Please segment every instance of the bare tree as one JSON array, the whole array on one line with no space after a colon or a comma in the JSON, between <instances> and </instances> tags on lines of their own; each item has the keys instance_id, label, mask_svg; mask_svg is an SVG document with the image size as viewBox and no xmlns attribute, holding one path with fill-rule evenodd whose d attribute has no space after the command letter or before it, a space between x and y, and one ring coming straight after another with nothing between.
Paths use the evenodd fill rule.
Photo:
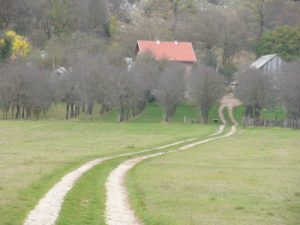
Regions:
<instances>
[{"instance_id":1,"label":"bare tree","mask_svg":"<svg viewBox=\"0 0 300 225\"><path fill-rule=\"evenodd\" d=\"M18 84L13 76L9 76L11 75L11 70L10 65L6 64L2 64L0 67L0 102L3 113L3 119L8 119L8 114L11 109L12 111L12 105L14 101L15 97L15 90L18 89Z\"/></svg>"},{"instance_id":2,"label":"bare tree","mask_svg":"<svg viewBox=\"0 0 300 225\"><path fill-rule=\"evenodd\" d=\"M34 64L32 64L21 62L16 63L11 63L4 66L0 68L1 71L0 76L1 81L0 90L0 99L2 108L4 113L4 117L7 118L9 110L10 110L12 114L11 118L19 119L24 118L30 119L31 118L39 118L41 113L45 113L50 107L52 103L53 97L53 92L50 86L49 77L49 73L43 70Z\"/></svg>"},{"instance_id":3,"label":"bare tree","mask_svg":"<svg viewBox=\"0 0 300 225\"><path fill-rule=\"evenodd\" d=\"M82 111L84 111L87 106L87 113L91 115L93 111L94 106L97 101L97 90L99 83L99 71L101 63L102 65L102 60L98 56L94 55L90 55L87 53L83 52L81 53L77 53L77 55L72 61L71 65L72 70L71 73L74 78L77 85L78 95L79 98L75 106L74 105L71 107L75 107L75 118L79 115L81 106L83 108Z\"/></svg>"},{"instance_id":4,"label":"bare tree","mask_svg":"<svg viewBox=\"0 0 300 225\"><path fill-rule=\"evenodd\" d=\"M247 117L252 117L257 119L260 117L261 111L264 108L271 107L275 105L277 100L276 93L275 84L273 78L270 74L264 74L263 71L250 69L245 72L238 75L238 81L239 83L237 87L236 93L238 98L243 102L246 107L246 111L245 113Z\"/></svg>"},{"instance_id":5,"label":"bare tree","mask_svg":"<svg viewBox=\"0 0 300 225\"><path fill-rule=\"evenodd\" d=\"M168 40L172 39L173 37L169 29L165 29L169 27L169 23L156 17L147 18L141 17L136 17L137 21L132 25L128 25L123 29L118 32L115 38L120 44L118 51L118 55L122 55L126 57L130 56L133 57L135 53L136 43L137 40L154 40L158 39L163 40L163 39Z\"/></svg>"},{"instance_id":6,"label":"bare tree","mask_svg":"<svg viewBox=\"0 0 300 225\"><path fill-rule=\"evenodd\" d=\"M223 67L229 64L231 64L236 53L240 50L244 40L246 36L245 27L240 21L239 15L235 12L233 11L229 11L227 12L223 12L223 16L222 18L223 22L221 31L220 40L220 46L223 51L221 65Z\"/></svg>"},{"instance_id":7,"label":"bare tree","mask_svg":"<svg viewBox=\"0 0 300 225\"><path fill-rule=\"evenodd\" d=\"M20 6L19 8L18 3L22 3L18 0L12 0L8 1L4 0L1 0L0 3L0 28L5 29L9 27L9 25L10 25L15 22L15 21L18 16L18 12L20 11Z\"/></svg>"},{"instance_id":8,"label":"bare tree","mask_svg":"<svg viewBox=\"0 0 300 225\"><path fill-rule=\"evenodd\" d=\"M80 91L79 82L80 78L79 73L78 71L72 72L70 70L60 74L56 74L55 72L53 73L51 78L52 80L52 84L54 88L55 92L56 101L60 102L64 102L66 105L66 117L65 115L66 121L67 119L76 117L76 115L75 110L76 106L80 104Z\"/></svg>"},{"instance_id":9,"label":"bare tree","mask_svg":"<svg viewBox=\"0 0 300 225\"><path fill-rule=\"evenodd\" d=\"M163 121L168 122L175 115L176 109L178 105L183 99L185 91L184 66L180 64L174 63L166 63L162 72L158 80L158 83L156 88L154 91L156 98L163 108Z\"/></svg>"},{"instance_id":10,"label":"bare tree","mask_svg":"<svg viewBox=\"0 0 300 225\"><path fill-rule=\"evenodd\" d=\"M217 67L222 69L227 67L232 64L235 54L243 48L243 40L246 40L246 32L244 24L242 24L240 16L235 10L212 7L200 12L186 21L182 21L183 25L182 25L184 32L181 33L181 37L187 40L191 40L196 49L203 49L202 51L203 61L208 65L217 68Z\"/></svg>"},{"instance_id":11,"label":"bare tree","mask_svg":"<svg viewBox=\"0 0 300 225\"><path fill-rule=\"evenodd\" d=\"M108 62L105 61L102 65L100 75L100 82L98 83L97 94L97 102L101 105L101 109L100 114L104 114L110 111L117 105L118 87L118 78L119 80L120 69L112 65Z\"/></svg>"},{"instance_id":12,"label":"bare tree","mask_svg":"<svg viewBox=\"0 0 300 225\"><path fill-rule=\"evenodd\" d=\"M265 29L265 0L258 0L257 7L259 19L258 18L259 24L259 38L262 37L263 34Z\"/></svg>"},{"instance_id":13,"label":"bare tree","mask_svg":"<svg viewBox=\"0 0 300 225\"><path fill-rule=\"evenodd\" d=\"M130 71L131 82L132 86L133 93L132 100L132 116L136 116L143 112L146 107L147 100L149 99L152 91L155 87L157 83L159 74L159 63L150 57L146 56L145 57L141 57L136 60L135 64Z\"/></svg>"},{"instance_id":14,"label":"bare tree","mask_svg":"<svg viewBox=\"0 0 300 225\"><path fill-rule=\"evenodd\" d=\"M203 65L199 65L193 69L192 76L189 82L189 93L191 99L199 109L202 123L207 123L210 109L213 107L224 93L225 88L225 82L222 76L216 72L213 68Z\"/></svg>"},{"instance_id":15,"label":"bare tree","mask_svg":"<svg viewBox=\"0 0 300 225\"><path fill-rule=\"evenodd\" d=\"M59 66L71 67L71 61L77 57L78 53L85 53L91 55L95 55L102 51L103 51L104 45L101 39L98 38L94 35L81 32L78 32L68 36L58 37L53 38L44 46L47 53L47 58L43 62L44 66L52 70Z\"/></svg>"},{"instance_id":16,"label":"bare tree","mask_svg":"<svg viewBox=\"0 0 300 225\"><path fill-rule=\"evenodd\" d=\"M93 55L86 52L77 52L69 61L70 65L70 69L64 73L59 75L55 74L52 75L52 79L55 84L57 96L57 101L62 101L66 103L66 119L72 118L76 118L81 112L87 112L88 114L92 114L94 106L98 101L99 97L99 89L103 71L108 71L104 68L106 68L104 57L97 55Z\"/></svg>"},{"instance_id":17,"label":"bare tree","mask_svg":"<svg viewBox=\"0 0 300 225\"><path fill-rule=\"evenodd\" d=\"M212 51L214 47L216 47L219 42L220 35L220 31L222 28L223 15L220 14L220 10L215 8L210 8L212 9L202 11L193 17L191 17L189 21L183 21L182 26L185 32L182 32L182 38L187 39L192 41L195 47L204 49L207 51Z\"/></svg>"},{"instance_id":18,"label":"bare tree","mask_svg":"<svg viewBox=\"0 0 300 225\"><path fill-rule=\"evenodd\" d=\"M119 74L117 81L117 96L116 94L117 100L116 98L118 113L118 121L120 122L127 121L130 117L130 98L132 94L131 91L132 91L130 82L131 80L129 74L129 73L124 67L123 69L119 68L118 71L118 76Z\"/></svg>"},{"instance_id":19,"label":"bare tree","mask_svg":"<svg viewBox=\"0 0 300 225\"><path fill-rule=\"evenodd\" d=\"M118 122L126 121L140 114L145 110L147 102L151 93L157 82L158 72L158 63L152 59L147 57L142 57L137 59L130 69L125 66L115 66L111 68L112 73L110 73L110 80L105 79L109 82L109 87L113 87L110 91L112 92L110 96L114 96L114 102L118 112ZM106 90L106 85L100 90Z\"/></svg>"},{"instance_id":20,"label":"bare tree","mask_svg":"<svg viewBox=\"0 0 300 225\"><path fill-rule=\"evenodd\" d=\"M271 1L266 1L265 12L266 28L270 29L274 29L277 26L287 25L292 26L297 26L298 23L299 25L300 15L300 2L294 1L290 1L275 0Z\"/></svg>"},{"instance_id":21,"label":"bare tree","mask_svg":"<svg viewBox=\"0 0 300 225\"><path fill-rule=\"evenodd\" d=\"M287 66L281 75L280 80L280 94L281 100L283 104L286 108L288 112L288 117L291 119L300 119L300 78L299 74L300 68L300 62L298 61L299 62L295 62L288 65Z\"/></svg>"}]
</instances>

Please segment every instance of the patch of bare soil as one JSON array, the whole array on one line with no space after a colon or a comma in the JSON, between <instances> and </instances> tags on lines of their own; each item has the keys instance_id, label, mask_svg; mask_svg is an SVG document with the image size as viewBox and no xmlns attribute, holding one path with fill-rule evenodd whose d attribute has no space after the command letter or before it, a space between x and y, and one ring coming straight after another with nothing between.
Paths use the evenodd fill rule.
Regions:
<instances>
[{"instance_id":1,"label":"patch of bare soil","mask_svg":"<svg viewBox=\"0 0 300 225\"><path fill-rule=\"evenodd\" d=\"M233 109L236 107L241 105L243 103L232 94L228 94L223 97L220 102L221 104L219 108L219 116L223 124L227 124L224 115L224 109L227 108L228 110L228 115L233 124L237 126L238 124L238 123L234 117L233 113Z\"/></svg>"}]
</instances>

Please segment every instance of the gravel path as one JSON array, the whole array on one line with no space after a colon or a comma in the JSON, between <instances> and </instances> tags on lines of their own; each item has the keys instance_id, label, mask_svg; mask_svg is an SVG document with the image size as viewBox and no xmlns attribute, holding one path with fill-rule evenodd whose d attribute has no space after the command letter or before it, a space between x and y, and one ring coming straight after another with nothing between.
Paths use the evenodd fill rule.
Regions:
<instances>
[{"instance_id":1,"label":"gravel path","mask_svg":"<svg viewBox=\"0 0 300 225\"><path fill-rule=\"evenodd\" d=\"M225 107L226 109L226 105L222 104L221 105L218 110L219 117L223 125L227 125L227 121L225 120L224 111Z\"/></svg>"},{"instance_id":2,"label":"gravel path","mask_svg":"<svg viewBox=\"0 0 300 225\"><path fill-rule=\"evenodd\" d=\"M57 218L63 202L64 198L68 191L72 188L74 184L82 175L82 174L86 172L96 165L97 165L111 158L104 158L91 161L71 172L62 178L40 201L34 210L31 211L24 223L24 225L54 225Z\"/></svg>"},{"instance_id":3,"label":"gravel path","mask_svg":"<svg viewBox=\"0 0 300 225\"><path fill-rule=\"evenodd\" d=\"M223 124L226 124L226 121L224 117L224 113L223 112L224 108L227 108L228 110L228 115L233 124L237 126L238 124L238 123L234 117L233 113L233 109L238 106L242 104L240 100L236 98L233 94L228 94L223 97L220 102L221 104L220 108L219 109L219 116Z\"/></svg>"},{"instance_id":4,"label":"gravel path","mask_svg":"<svg viewBox=\"0 0 300 225\"><path fill-rule=\"evenodd\" d=\"M219 135L223 133L226 126L227 125L224 124L220 125L218 130L214 133L210 136L212 137L213 136L215 136Z\"/></svg>"},{"instance_id":5,"label":"gravel path","mask_svg":"<svg viewBox=\"0 0 300 225\"><path fill-rule=\"evenodd\" d=\"M38 204L30 213L25 220L24 225L54 225L57 219L66 195L72 188L78 179L86 172L91 169L95 166L100 164L108 160L126 156L136 155L137 154L159 150L165 149L176 146L182 144L191 142L197 140L196 138L189 139L153 148L143 150L136 152L120 154L116 156L100 158L89 162L83 165L77 169L71 172L66 175L54 186L50 189L44 197L40 200Z\"/></svg>"},{"instance_id":6,"label":"gravel path","mask_svg":"<svg viewBox=\"0 0 300 225\"><path fill-rule=\"evenodd\" d=\"M222 138L228 137L232 135L236 132L236 128L238 124L234 117L232 112L233 108L241 104L240 101L233 96L227 95L221 100L221 104L219 108L219 113L220 119L223 124L219 128L217 132L213 134L210 138L204 140L191 143L183 146L177 149L139 157L125 161L112 171L107 180L106 185L107 196L106 201L106 210L105 214L106 218L106 225L142 225L143 223L136 216L134 212L129 203L128 192L125 184L125 180L127 172L141 162L147 159L163 155L180 151L186 150L205 143ZM234 124L229 132L221 136L216 136L221 134L224 130L227 123L224 116L224 108L228 107L229 117Z\"/></svg>"},{"instance_id":7,"label":"gravel path","mask_svg":"<svg viewBox=\"0 0 300 225\"><path fill-rule=\"evenodd\" d=\"M38 204L30 213L25 220L24 225L54 225L61 209L64 199L66 195L72 188L78 179L86 172L95 166L100 164L108 160L120 157L129 156L138 154L148 152L165 149L186 143L196 141L196 138L193 138L173 143L153 148L131 153L126 153L111 157L106 157L97 159L89 162L83 165L77 169L64 176L56 185L52 187L44 197L40 200ZM116 177L124 177L127 171L135 165L146 158L158 156L163 153L157 153L150 156L140 158L129 163L129 167L120 170L126 172L113 176L113 183ZM224 131L225 125L221 125L218 131L211 136L219 135ZM129 221L128 225L135 225L134 221ZM125 224L117 222L118 223L108 223L111 224L125 225ZM123 199L123 201L128 202L127 200L126 191L125 194L126 199ZM191 144L194 146L204 141ZM129 204L123 209L130 209ZM211 141L208 138L207 141ZM130 215L133 216L134 214ZM127 213L124 214L127 215Z\"/></svg>"},{"instance_id":8,"label":"gravel path","mask_svg":"<svg viewBox=\"0 0 300 225\"><path fill-rule=\"evenodd\" d=\"M139 163L147 159L163 155L180 151L186 150L205 143L218 139L228 137L232 135L236 132L236 126L232 126L231 130L226 134L222 136L213 137L200 141L185 145L177 149L168 151L134 158L126 161L119 165L116 169L112 171L107 180L106 185L107 194L106 203L106 225L141 225L143 224L136 216L129 204L128 193L127 189L125 185L125 178L128 171L134 167ZM221 125L220 130L224 130L223 125Z\"/></svg>"}]
</instances>

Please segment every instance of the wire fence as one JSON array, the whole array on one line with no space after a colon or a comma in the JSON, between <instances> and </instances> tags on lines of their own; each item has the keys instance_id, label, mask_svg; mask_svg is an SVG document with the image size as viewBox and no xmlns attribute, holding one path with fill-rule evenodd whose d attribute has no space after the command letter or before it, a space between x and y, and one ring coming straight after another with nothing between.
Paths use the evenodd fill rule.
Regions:
<instances>
[{"instance_id":1,"label":"wire fence","mask_svg":"<svg viewBox=\"0 0 300 225\"><path fill-rule=\"evenodd\" d=\"M300 129L300 120L270 120L260 119L244 118L244 127L254 126L257 127L280 127L285 128Z\"/></svg>"}]
</instances>

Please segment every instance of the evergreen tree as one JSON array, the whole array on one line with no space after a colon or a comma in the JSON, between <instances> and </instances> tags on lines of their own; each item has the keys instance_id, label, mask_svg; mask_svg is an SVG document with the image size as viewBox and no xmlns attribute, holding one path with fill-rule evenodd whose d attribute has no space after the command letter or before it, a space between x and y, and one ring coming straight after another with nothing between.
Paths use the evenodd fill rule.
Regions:
<instances>
[{"instance_id":1,"label":"evergreen tree","mask_svg":"<svg viewBox=\"0 0 300 225\"><path fill-rule=\"evenodd\" d=\"M290 61L294 60L300 57L300 29L296 27L284 26L282 26L272 31L266 32L259 41L257 45L257 55L259 56L269 54L278 54L282 56L285 60Z\"/></svg>"},{"instance_id":2,"label":"evergreen tree","mask_svg":"<svg viewBox=\"0 0 300 225\"><path fill-rule=\"evenodd\" d=\"M12 50L12 44L10 39L9 38L5 38L3 41L3 46L1 47L0 45L0 62L3 61L9 57L10 57Z\"/></svg>"}]
</instances>

